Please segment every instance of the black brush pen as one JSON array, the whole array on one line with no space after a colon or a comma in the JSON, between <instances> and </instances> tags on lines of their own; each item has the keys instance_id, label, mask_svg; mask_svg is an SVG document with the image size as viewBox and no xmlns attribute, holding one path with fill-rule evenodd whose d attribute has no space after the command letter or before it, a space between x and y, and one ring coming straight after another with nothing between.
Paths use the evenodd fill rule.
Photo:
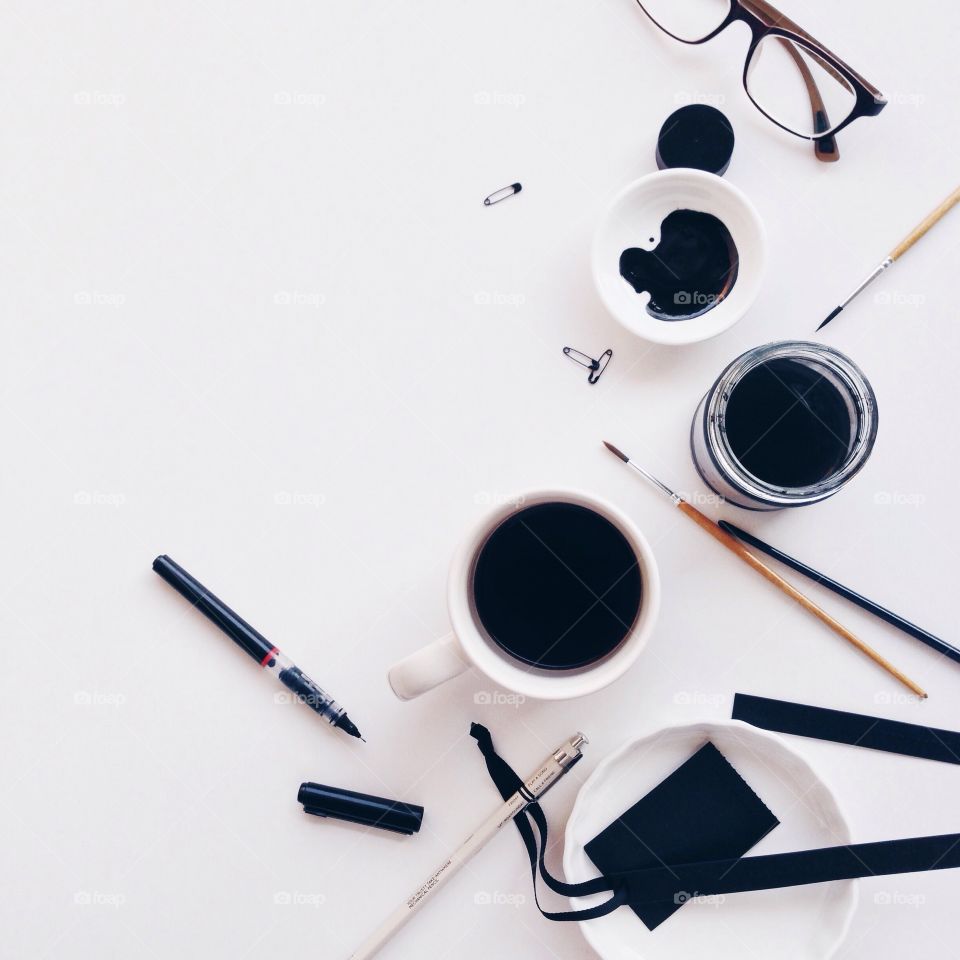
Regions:
<instances>
[{"instance_id":1,"label":"black brush pen","mask_svg":"<svg viewBox=\"0 0 960 960\"><path fill-rule=\"evenodd\" d=\"M168 556L162 554L154 560L152 569L215 624L265 669L271 673L302 702L326 719L329 723L356 738L362 739L360 732L347 715L346 710L328 695L275 646Z\"/></svg>"}]
</instances>

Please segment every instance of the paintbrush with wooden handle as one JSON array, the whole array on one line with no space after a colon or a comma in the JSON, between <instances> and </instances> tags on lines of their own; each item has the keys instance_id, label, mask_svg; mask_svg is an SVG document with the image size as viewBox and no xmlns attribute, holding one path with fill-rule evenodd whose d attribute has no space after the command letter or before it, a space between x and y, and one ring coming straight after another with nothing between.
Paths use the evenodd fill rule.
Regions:
<instances>
[{"instance_id":1,"label":"paintbrush with wooden handle","mask_svg":"<svg viewBox=\"0 0 960 960\"><path fill-rule=\"evenodd\" d=\"M818 331L831 322L848 304L904 254L960 201L960 187L956 188L948 197L911 231L841 304L834 309L818 327Z\"/></svg>"}]
</instances>

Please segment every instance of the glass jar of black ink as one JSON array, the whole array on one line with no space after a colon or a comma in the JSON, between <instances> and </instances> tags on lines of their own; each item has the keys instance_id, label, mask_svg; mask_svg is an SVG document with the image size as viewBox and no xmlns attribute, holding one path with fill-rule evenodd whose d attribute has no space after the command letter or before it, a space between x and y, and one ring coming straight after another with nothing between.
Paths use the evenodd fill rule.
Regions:
<instances>
[{"instance_id":1,"label":"glass jar of black ink","mask_svg":"<svg viewBox=\"0 0 960 960\"><path fill-rule=\"evenodd\" d=\"M728 501L745 509L772 510L820 502L840 490L865 465L874 445L878 424L877 401L872 387L860 369L846 356L827 346L811 342L784 341L753 348L729 364L704 397L695 413L691 430L691 448L695 464L705 483Z\"/></svg>"}]
</instances>

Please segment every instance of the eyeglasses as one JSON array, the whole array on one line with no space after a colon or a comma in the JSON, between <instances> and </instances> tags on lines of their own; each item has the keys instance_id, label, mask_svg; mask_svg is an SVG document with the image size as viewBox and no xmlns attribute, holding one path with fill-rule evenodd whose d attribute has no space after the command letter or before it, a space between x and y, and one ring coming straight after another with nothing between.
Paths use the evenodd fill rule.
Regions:
<instances>
[{"instance_id":1,"label":"eyeglasses","mask_svg":"<svg viewBox=\"0 0 960 960\"><path fill-rule=\"evenodd\" d=\"M757 108L778 126L797 136L813 141L817 159L828 162L840 159L834 136L860 116L877 116L887 102L881 92L797 25L764 0L636 0L655 25L675 39L688 44L700 44L710 40L735 21L743 21L751 28L752 36L744 67L743 82L746 93Z\"/></svg>"}]
</instances>

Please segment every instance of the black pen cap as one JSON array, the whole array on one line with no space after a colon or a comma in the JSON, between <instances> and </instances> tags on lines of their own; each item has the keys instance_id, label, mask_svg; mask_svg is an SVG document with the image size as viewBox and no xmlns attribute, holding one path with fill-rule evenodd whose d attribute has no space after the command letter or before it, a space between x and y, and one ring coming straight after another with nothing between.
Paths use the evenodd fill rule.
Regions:
<instances>
[{"instance_id":1,"label":"black pen cap","mask_svg":"<svg viewBox=\"0 0 960 960\"><path fill-rule=\"evenodd\" d=\"M303 804L305 812L312 815L335 818L408 835L419 832L425 808L420 806L311 782L304 782L299 788L298 801Z\"/></svg>"}]
</instances>

